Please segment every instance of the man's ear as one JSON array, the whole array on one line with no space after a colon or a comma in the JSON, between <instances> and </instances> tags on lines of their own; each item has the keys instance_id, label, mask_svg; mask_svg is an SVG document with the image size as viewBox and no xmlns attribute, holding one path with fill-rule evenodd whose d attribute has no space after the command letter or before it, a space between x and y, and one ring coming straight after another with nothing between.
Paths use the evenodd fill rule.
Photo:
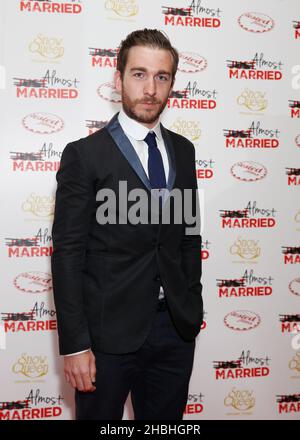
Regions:
<instances>
[{"instance_id":1,"label":"man's ear","mask_svg":"<svg viewBox=\"0 0 300 440\"><path fill-rule=\"evenodd\" d=\"M114 74L114 84L117 91L118 92L121 94L122 88L122 83L121 72L118 70L116 70Z\"/></svg>"}]
</instances>

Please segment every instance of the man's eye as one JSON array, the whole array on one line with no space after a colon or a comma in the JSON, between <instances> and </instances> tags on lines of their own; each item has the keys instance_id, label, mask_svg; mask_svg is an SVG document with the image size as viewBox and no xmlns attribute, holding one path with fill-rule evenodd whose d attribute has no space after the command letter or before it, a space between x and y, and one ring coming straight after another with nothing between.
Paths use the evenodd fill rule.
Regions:
<instances>
[{"instance_id":1,"label":"man's eye","mask_svg":"<svg viewBox=\"0 0 300 440\"><path fill-rule=\"evenodd\" d=\"M168 79L168 77L164 75L159 75L158 77L160 81L167 81Z\"/></svg>"},{"instance_id":2,"label":"man's eye","mask_svg":"<svg viewBox=\"0 0 300 440\"><path fill-rule=\"evenodd\" d=\"M143 77L143 73L141 72L138 72L134 73L135 78L136 77L141 78Z\"/></svg>"}]
</instances>

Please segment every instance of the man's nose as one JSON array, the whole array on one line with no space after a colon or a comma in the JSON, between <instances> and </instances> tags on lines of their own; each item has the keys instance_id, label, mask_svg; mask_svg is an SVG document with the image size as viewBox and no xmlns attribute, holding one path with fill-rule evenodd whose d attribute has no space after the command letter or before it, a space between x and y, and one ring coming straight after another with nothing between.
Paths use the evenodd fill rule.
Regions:
<instances>
[{"instance_id":1,"label":"man's nose","mask_svg":"<svg viewBox=\"0 0 300 440\"><path fill-rule=\"evenodd\" d=\"M155 95L156 91L156 86L155 79L151 77L149 77L146 82L144 89L144 93L147 94L151 95Z\"/></svg>"}]
</instances>

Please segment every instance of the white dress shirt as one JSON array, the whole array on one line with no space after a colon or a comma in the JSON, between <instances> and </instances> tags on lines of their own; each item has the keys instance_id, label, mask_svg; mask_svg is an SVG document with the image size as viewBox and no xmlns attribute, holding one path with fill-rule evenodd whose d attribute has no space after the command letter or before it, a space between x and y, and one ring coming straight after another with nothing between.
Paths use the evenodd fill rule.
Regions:
<instances>
[{"instance_id":1,"label":"white dress shirt","mask_svg":"<svg viewBox=\"0 0 300 440\"><path fill-rule=\"evenodd\" d=\"M164 169L165 171L166 181L168 181L169 170L169 166L168 157L163 138L162 137L160 126L160 121L150 130L146 127L140 123L134 120L127 116L123 109L120 112L118 117L120 125L133 146L142 164L148 178L149 178L148 169L148 145L144 140L147 135L149 131L156 133L156 139L157 145L162 157Z\"/></svg>"},{"instance_id":2,"label":"white dress shirt","mask_svg":"<svg viewBox=\"0 0 300 440\"><path fill-rule=\"evenodd\" d=\"M161 132L160 125L160 120L153 128L149 129L140 123L127 116L123 109L119 112L118 119L120 124L122 128L135 150L139 158L147 176L149 179L148 166L148 145L144 140L147 135L149 131L155 132L157 145L162 157L164 169L165 170L166 182L168 181L169 169L169 164L167 152ZM82 351L65 355L66 356L70 356L82 353L89 351L88 349ZM160 286L159 298L164 297L163 287Z\"/></svg>"}]
</instances>

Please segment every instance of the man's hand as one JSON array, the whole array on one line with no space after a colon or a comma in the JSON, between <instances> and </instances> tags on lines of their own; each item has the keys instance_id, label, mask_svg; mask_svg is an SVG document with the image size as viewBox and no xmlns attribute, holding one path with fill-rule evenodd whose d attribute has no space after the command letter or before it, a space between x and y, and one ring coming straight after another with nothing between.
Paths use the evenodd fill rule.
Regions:
<instances>
[{"instance_id":1,"label":"man's hand","mask_svg":"<svg viewBox=\"0 0 300 440\"><path fill-rule=\"evenodd\" d=\"M90 349L89 351L79 354L64 357L64 371L66 378L67 382L71 384L73 388L77 388L79 391L88 392L92 392L96 390L96 387L91 383L96 381L96 366L95 357L92 351Z\"/></svg>"}]
</instances>

